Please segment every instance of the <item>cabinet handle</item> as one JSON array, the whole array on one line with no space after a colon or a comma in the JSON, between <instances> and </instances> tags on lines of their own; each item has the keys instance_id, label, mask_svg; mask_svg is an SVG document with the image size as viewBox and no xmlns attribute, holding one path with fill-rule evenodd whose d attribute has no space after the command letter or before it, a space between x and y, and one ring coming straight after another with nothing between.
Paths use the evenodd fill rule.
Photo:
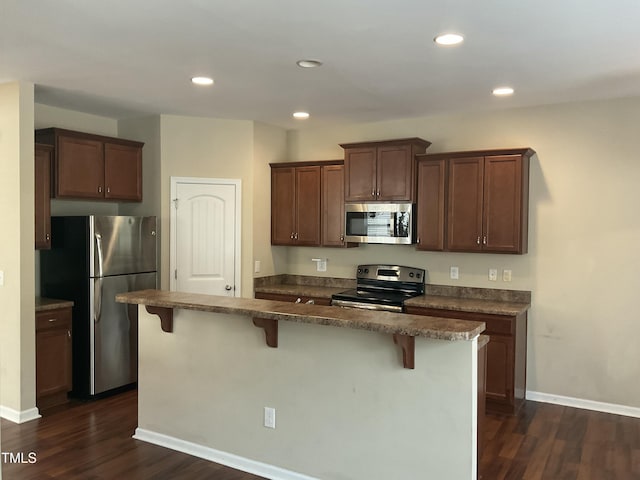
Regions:
<instances>
[{"instance_id":1,"label":"cabinet handle","mask_svg":"<svg viewBox=\"0 0 640 480\"><path fill-rule=\"evenodd\" d=\"M483 245L487 245L487 237L485 234L483 237Z\"/></svg>"},{"instance_id":2,"label":"cabinet handle","mask_svg":"<svg viewBox=\"0 0 640 480\"><path fill-rule=\"evenodd\" d=\"M102 193L102 186L98 186L98 193Z\"/></svg>"},{"instance_id":3,"label":"cabinet handle","mask_svg":"<svg viewBox=\"0 0 640 480\"><path fill-rule=\"evenodd\" d=\"M296 239L297 241L298 237L298 233L295 233L294 235L294 239Z\"/></svg>"},{"instance_id":4,"label":"cabinet handle","mask_svg":"<svg viewBox=\"0 0 640 480\"><path fill-rule=\"evenodd\" d=\"M378 189L376 193L376 197L377 195L379 198L380 194L380 190Z\"/></svg>"},{"instance_id":5,"label":"cabinet handle","mask_svg":"<svg viewBox=\"0 0 640 480\"><path fill-rule=\"evenodd\" d=\"M375 190L372 190L371 196L374 197L375 197Z\"/></svg>"},{"instance_id":6,"label":"cabinet handle","mask_svg":"<svg viewBox=\"0 0 640 480\"><path fill-rule=\"evenodd\" d=\"M69 330L67 331L68 337L69 338L71 338L71 331Z\"/></svg>"},{"instance_id":7,"label":"cabinet handle","mask_svg":"<svg viewBox=\"0 0 640 480\"><path fill-rule=\"evenodd\" d=\"M417 244L420 244L421 242L421 240L419 236L417 239Z\"/></svg>"},{"instance_id":8,"label":"cabinet handle","mask_svg":"<svg viewBox=\"0 0 640 480\"><path fill-rule=\"evenodd\" d=\"M302 300L299 296L295 301L294 303L302 303Z\"/></svg>"},{"instance_id":9,"label":"cabinet handle","mask_svg":"<svg viewBox=\"0 0 640 480\"><path fill-rule=\"evenodd\" d=\"M110 193L110 187L107 187L106 189L106 193Z\"/></svg>"},{"instance_id":10,"label":"cabinet handle","mask_svg":"<svg viewBox=\"0 0 640 480\"><path fill-rule=\"evenodd\" d=\"M480 245L481 239L479 235L477 238L476 244L477 242L477 245Z\"/></svg>"},{"instance_id":11,"label":"cabinet handle","mask_svg":"<svg viewBox=\"0 0 640 480\"><path fill-rule=\"evenodd\" d=\"M48 319L48 322L55 322L58 320L55 318L52 318Z\"/></svg>"},{"instance_id":12,"label":"cabinet handle","mask_svg":"<svg viewBox=\"0 0 640 480\"><path fill-rule=\"evenodd\" d=\"M48 232L45 236L45 238L48 242L50 239L51 238L49 233Z\"/></svg>"},{"instance_id":13,"label":"cabinet handle","mask_svg":"<svg viewBox=\"0 0 640 480\"><path fill-rule=\"evenodd\" d=\"M293 231L290 235L290 239L293 239L294 238L294 234Z\"/></svg>"},{"instance_id":14,"label":"cabinet handle","mask_svg":"<svg viewBox=\"0 0 640 480\"><path fill-rule=\"evenodd\" d=\"M344 242L344 236L342 233L340 236L340 241L343 242Z\"/></svg>"}]
</instances>

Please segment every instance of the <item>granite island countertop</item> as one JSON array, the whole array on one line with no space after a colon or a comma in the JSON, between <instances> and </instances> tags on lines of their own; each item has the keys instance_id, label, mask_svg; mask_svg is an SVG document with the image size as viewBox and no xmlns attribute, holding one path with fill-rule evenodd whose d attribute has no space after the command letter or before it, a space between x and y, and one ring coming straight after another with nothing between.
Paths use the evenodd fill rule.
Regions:
<instances>
[{"instance_id":1,"label":"granite island countertop","mask_svg":"<svg viewBox=\"0 0 640 480\"><path fill-rule=\"evenodd\" d=\"M522 313L529 309L531 304L531 292L527 291L450 286L427 284L425 288L425 294L405 301L405 305L415 307L439 309L464 312L514 316ZM356 281L352 279L306 276L284 274L267 277L254 278L254 292L259 293L266 293L323 298L330 298L334 293L338 293L356 286Z\"/></svg>"},{"instance_id":2,"label":"granite island countertop","mask_svg":"<svg viewBox=\"0 0 640 480\"><path fill-rule=\"evenodd\" d=\"M460 340L471 340L479 336L485 329L485 323L481 322L426 316L355 309L345 309L327 306L313 305L267 300L197 294L156 290L143 290L118 294L116 298L116 302L174 309L182 309L209 312L244 315L255 318L323 325L426 338L455 341Z\"/></svg>"}]
</instances>

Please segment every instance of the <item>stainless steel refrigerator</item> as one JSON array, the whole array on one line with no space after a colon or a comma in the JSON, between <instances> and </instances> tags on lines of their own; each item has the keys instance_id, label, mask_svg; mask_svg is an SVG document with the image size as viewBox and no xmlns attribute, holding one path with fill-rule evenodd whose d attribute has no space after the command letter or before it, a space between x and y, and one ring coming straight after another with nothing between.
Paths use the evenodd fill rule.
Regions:
<instances>
[{"instance_id":1,"label":"stainless steel refrigerator","mask_svg":"<svg viewBox=\"0 0 640 480\"><path fill-rule=\"evenodd\" d=\"M108 216L52 216L51 223L52 247L40 252L41 282L41 297L73 300L73 386L72 395L78 397L91 397L127 387L137 382L137 341L138 337L137 308L115 302L115 294L157 287L156 238L156 217Z\"/></svg>"}]
</instances>

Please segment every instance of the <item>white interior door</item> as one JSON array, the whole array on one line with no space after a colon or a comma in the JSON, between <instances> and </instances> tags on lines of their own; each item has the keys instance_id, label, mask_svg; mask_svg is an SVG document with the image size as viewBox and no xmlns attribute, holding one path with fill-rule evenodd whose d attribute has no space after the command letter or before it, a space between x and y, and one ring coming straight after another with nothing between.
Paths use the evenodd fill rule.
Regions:
<instances>
[{"instance_id":1,"label":"white interior door","mask_svg":"<svg viewBox=\"0 0 640 480\"><path fill-rule=\"evenodd\" d=\"M240 296L240 250L239 246L240 234L240 180L196 179L172 178L172 217L171 226L173 242L171 260L171 290L193 293L230 296Z\"/></svg>"}]
</instances>

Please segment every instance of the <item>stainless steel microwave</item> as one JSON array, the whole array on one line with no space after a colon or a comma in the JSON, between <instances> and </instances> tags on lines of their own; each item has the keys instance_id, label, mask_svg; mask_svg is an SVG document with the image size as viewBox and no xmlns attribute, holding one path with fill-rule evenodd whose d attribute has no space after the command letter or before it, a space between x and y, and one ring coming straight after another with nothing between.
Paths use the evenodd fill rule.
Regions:
<instances>
[{"instance_id":1,"label":"stainless steel microwave","mask_svg":"<svg viewBox=\"0 0 640 480\"><path fill-rule=\"evenodd\" d=\"M410 203L346 203L345 208L345 242L399 244L410 244L415 243L415 226L414 205Z\"/></svg>"}]
</instances>

